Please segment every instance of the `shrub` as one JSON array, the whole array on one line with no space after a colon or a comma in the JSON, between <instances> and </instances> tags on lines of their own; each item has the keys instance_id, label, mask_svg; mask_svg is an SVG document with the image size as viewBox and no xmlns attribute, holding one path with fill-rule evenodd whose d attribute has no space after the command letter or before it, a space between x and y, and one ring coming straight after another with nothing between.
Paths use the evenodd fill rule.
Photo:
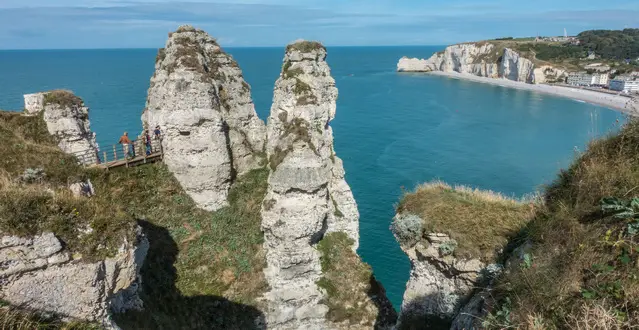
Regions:
<instances>
[{"instance_id":1,"label":"shrub","mask_svg":"<svg viewBox=\"0 0 639 330\"><path fill-rule=\"evenodd\" d=\"M411 247L421 240L423 233L423 229L422 225L423 221L419 216L412 214L398 214L394 219L391 225L391 230L396 238L402 246Z\"/></svg>"},{"instance_id":2,"label":"shrub","mask_svg":"<svg viewBox=\"0 0 639 330\"><path fill-rule=\"evenodd\" d=\"M53 104L58 105L63 108L75 106L80 107L83 105L82 99L76 96L72 91L64 90L54 90L45 93L44 98L44 104L47 105Z\"/></svg>"}]
</instances>

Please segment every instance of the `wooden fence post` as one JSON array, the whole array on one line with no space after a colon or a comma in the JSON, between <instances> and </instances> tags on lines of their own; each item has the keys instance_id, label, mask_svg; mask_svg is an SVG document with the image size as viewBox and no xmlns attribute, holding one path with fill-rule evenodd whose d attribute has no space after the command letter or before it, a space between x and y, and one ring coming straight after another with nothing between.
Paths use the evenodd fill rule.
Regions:
<instances>
[{"instance_id":1,"label":"wooden fence post","mask_svg":"<svg viewBox=\"0 0 639 330\"><path fill-rule=\"evenodd\" d=\"M104 158L103 163L105 163L105 165L108 161L107 152L105 151L104 150L103 155Z\"/></svg>"},{"instance_id":2,"label":"wooden fence post","mask_svg":"<svg viewBox=\"0 0 639 330\"><path fill-rule=\"evenodd\" d=\"M117 156L116 145L113 145L113 149L114 161L117 161Z\"/></svg>"}]
</instances>

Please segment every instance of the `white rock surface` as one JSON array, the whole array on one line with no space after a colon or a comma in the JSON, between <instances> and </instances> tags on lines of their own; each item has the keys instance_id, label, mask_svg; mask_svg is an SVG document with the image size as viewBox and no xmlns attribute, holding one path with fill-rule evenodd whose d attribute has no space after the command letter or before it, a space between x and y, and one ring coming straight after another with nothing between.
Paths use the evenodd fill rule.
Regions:
<instances>
[{"instance_id":1,"label":"white rock surface","mask_svg":"<svg viewBox=\"0 0 639 330\"><path fill-rule=\"evenodd\" d=\"M427 59L420 59L403 57L398 61L397 72L429 72L433 71L454 72L492 78L502 78L515 81L529 83L551 83L560 81L566 75L566 71L546 65L536 69L532 61L521 56L510 48L499 48L491 43L485 42L481 43L468 43L449 46L442 52L438 52Z\"/></svg>"},{"instance_id":2,"label":"white rock surface","mask_svg":"<svg viewBox=\"0 0 639 330\"><path fill-rule=\"evenodd\" d=\"M52 312L65 317L82 320L109 323L109 315L113 312L119 313L133 308L138 309L142 308L142 302L137 294L140 283L139 272L149 247L149 242L138 227L136 242L126 243L115 257L92 263L86 263L81 260L71 260L69 253L64 250L60 241L50 232L31 238L21 238L13 236L1 236L0 241L0 298L14 305L43 312Z\"/></svg>"},{"instance_id":3,"label":"white rock surface","mask_svg":"<svg viewBox=\"0 0 639 330\"><path fill-rule=\"evenodd\" d=\"M534 64L529 60L522 57L517 53L509 48L505 48L503 53L500 70L500 77L511 80L529 83L533 83L535 81L534 72Z\"/></svg>"},{"instance_id":4,"label":"white rock surface","mask_svg":"<svg viewBox=\"0 0 639 330\"><path fill-rule=\"evenodd\" d=\"M261 165L265 135L265 125L256 115L250 94L250 88L244 80L236 62L220 48L216 41L205 32L188 26L181 26L176 32L171 34L164 49L159 51L154 75L151 79L146 108L142 118L145 127L152 129L159 124L164 136L162 141L165 162L185 190L201 208L212 211L228 205L227 196L230 185L236 174L241 174Z\"/></svg>"},{"instance_id":5,"label":"white rock surface","mask_svg":"<svg viewBox=\"0 0 639 330\"><path fill-rule=\"evenodd\" d=\"M81 163L90 164L95 164L97 161L97 154L98 146L95 139L95 133L91 131L88 114L89 110L81 99L77 97L70 92L61 90L48 92L24 95L25 103L25 113L34 115L44 111L43 117L47 125L47 128L50 134L59 139L59 147L66 153L76 156ZM54 97L48 97L52 95L57 95Z\"/></svg>"},{"instance_id":6,"label":"white rock surface","mask_svg":"<svg viewBox=\"0 0 639 330\"><path fill-rule=\"evenodd\" d=\"M267 266L264 272L271 289L265 296L268 306L266 313L268 327L275 329L334 329L338 326L329 324L326 318L328 307L321 302L325 294L315 285L321 276L320 256L315 246L327 232L343 231L355 240L355 250L358 242L358 211L350 189L344 178L344 172L341 160L334 154L332 130L329 123L335 117L337 90L326 61L326 49L319 44L300 41L288 46L281 75L276 83L273 102L267 128L268 135L267 150L271 170L268 189L262 208L262 227L264 231Z\"/></svg>"},{"instance_id":7,"label":"white rock surface","mask_svg":"<svg viewBox=\"0 0 639 330\"><path fill-rule=\"evenodd\" d=\"M534 69L534 81L536 84L553 83L565 82L568 72L565 70L547 65L543 65Z\"/></svg>"}]
</instances>

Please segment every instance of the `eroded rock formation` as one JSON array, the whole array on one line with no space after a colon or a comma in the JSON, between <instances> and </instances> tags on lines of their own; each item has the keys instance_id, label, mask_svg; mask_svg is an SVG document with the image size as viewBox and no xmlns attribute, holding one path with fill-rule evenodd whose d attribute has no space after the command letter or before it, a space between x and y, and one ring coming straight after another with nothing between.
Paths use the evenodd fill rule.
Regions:
<instances>
[{"instance_id":1,"label":"eroded rock formation","mask_svg":"<svg viewBox=\"0 0 639 330\"><path fill-rule=\"evenodd\" d=\"M60 240L52 233L46 233L30 238L23 238L12 236L0 236L0 298L14 305L42 312L51 312L62 317L110 324L109 316L112 312L120 313L130 309L142 309L142 302L138 296L139 272L144 260L149 246L149 242L138 227L137 235L134 242L125 242L116 256L101 261L88 263L71 255L64 248Z\"/></svg>"},{"instance_id":2,"label":"eroded rock formation","mask_svg":"<svg viewBox=\"0 0 639 330\"><path fill-rule=\"evenodd\" d=\"M270 167L269 186L262 208L263 226L267 256L266 277L271 289L266 295L269 308L266 314L269 327L277 329L325 329L336 328L327 324L326 315L329 309L322 301L325 293L315 284L322 276L320 255L315 246L328 232L343 231L356 242L352 249L357 248L358 236L358 211L350 189L344 179L344 172L341 161L334 153L332 130L329 123L335 117L337 90L326 61L326 50L320 43L300 41L288 46L281 75L276 83L273 102L267 128L268 135L267 152Z\"/></svg>"},{"instance_id":3,"label":"eroded rock formation","mask_svg":"<svg viewBox=\"0 0 639 330\"><path fill-rule=\"evenodd\" d=\"M435 329L442 329L449 328L460 311L473 296L475 289L496 276L502 268L496 264L487 265L478 259L458 259L452 255L458 243L445 234L437 233L424 233L424 239L407 241L405 237L398 237L405 229L398 230L395 228L414 228L418 231L409 236L422 237L421 226L422 221L417 215L403 214L395 217L393 224L393 231L402 249L409 257L411 264L411 271L404 295L400 316L397 329L414 329L420 325ZM459 324L464 323L465 319L460 319Z\"/></svg>"},{"instance_id":4,"label":"eroded rock formation","mask_svg":"<svg viewBox=\"0 0 639 330\"><path fill-rule=\"evenodd\" d=\"M88 116L89 109L85 105L82 99L74 95L72 92L63 90L56 90L48 92L24 95L26 113L34 115L42 113L48 129L49 133L59 140L59 147L66 153L76 156L81 163L90 164L95 164L97 161L97 153L98 147L95 138L95 133L91 132Z\"/></svg>"},{"instance_id":5,"label":"eroded rock formation","mask_svg":"<svg viewBox=\"0 0 639 330\"><path fill-rule=\"evenodd\" d=\"M176 32L171 33L165 47L159 50L154 74L151 79L146 108L142 117L144 126L153 129L158 124L164 133L162 143L165 155L165 162L186 191L201 208L208 210L216 210L227 205L228 190L236 175L244 173L262 165L265 134L265 125L256 115L250 92L250 86L244 81L241 71L233 58L224 52L214 39L205 32L189 26L181 26Z\"/></svg>"},{"instance_id":6,"label":"eroded rock formation","mask_svg":"<svg viewBox=\"0 0 639 330\"><path fill-rule=\"evenodd\" d=\"M428 72L433 71L454 72L492 78L501 78L528 83L550 83L560 81L566 75L565 71L546 65L536 69L533 62L509 48L501 48L489 42L468 43L449 46L443 51L432 55L429 59L403 58L398 61L397 72Z\"/></svg>"}]
</instances>

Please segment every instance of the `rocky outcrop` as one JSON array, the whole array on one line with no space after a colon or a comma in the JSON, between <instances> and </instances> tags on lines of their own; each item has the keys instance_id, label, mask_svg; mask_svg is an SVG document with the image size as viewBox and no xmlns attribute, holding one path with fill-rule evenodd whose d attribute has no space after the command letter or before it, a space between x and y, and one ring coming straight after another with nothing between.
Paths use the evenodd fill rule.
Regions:
<instances>
[{"instance_id":1,"label":"rocky outcrop","mask_svg":"<svg viewBox=\"0 0 639 330\"><path fill-rule=\"evenodd\" d=\"M154 74L151 79L146 106L142 119L145 127L152 128L159 125L163 133L164 161L185 190L202 209L215 210L227 205L227 196L230 185L236 176L262 165L265 134L265 125L256 115L250 92L250 87L244 80L237 64L207 33L189 26L181 26L177 31L171 34L164 48L159 50Z\"/></svg>"},{"instance_id":2,"label":"rocky outcrop","mask_svg":"<svg viewBox=\"0 0 639 330\"><path fill-rule=\"evenodd\" d=\"M408 256L411 262L411 271L404 295L400 316L397 329L412 329L419 328L425 325L433 329L448 329L463 308L473 308L464 306L472 298L475 290L494 277L500 272L501 267L495 264L487 265L479 259L458 259L453 254L458 243L445 234L439 233L423 233L421 226L422 220L417 216L409 214L396 216L393 222L392 229L403 250ZM417 239L406 239L413 236ZM465 321L460 319L459 325Z\"/></svg>"},{"instance_id":3,"label":"rocky outcrop","mask_svg":"<svg viewBox=\"0 0 639 330\"><path fill-rule=\"evenodd\" d=\"M568 73L567 71L562 69L553 67L548 65L544 65L534 69L534 77L535 83L539 84L548 83L546 84L558 83L562 83L566 80Z\"/></svg>"},{"instance_id":4,"label":"rocky outcrop","mask_svg":"<svg viewBox=\"0 0 639 330\"><path fill-rule=\"evenodd\" d=\"M523 57L518 53L509 48L500 47L490 42L470 43L453 45L448 47L443 51L432 55L429 59L403 58L398 61L397 72L429 72L433 71L454 72L492 78L499 78L528 83L549 83L558 82L566 75L566 71L546 65L536 69L532 61Z\"/></svg>"},{"instance_id":5,"label":"rocky outcrop","mask_svg":"<svg viewBox=\"0 0 639 330\"><path fill-rule=\"evenodd\" d=\"M264 272L271 289L265 296L268 306L266 313L269 329L329 329L338 327L327 322L326 315L330 308L323 303L325 293L315 284L322 276L320 256L316 246L328 232L342 231L354 240L353 250L357 248L358 236L358 210L351 191L344 179L344 172L341 160L335 155L330 121L335 117L337 90L326 61L326 50L320 43L300 41L288 46L281 75L276 83L271 111L267 128L267 153L271 170L268 189L262 207L262 227L264 232L267 266Z\"/></svg>"},{"instance_id":6,"label":"rocky outcrop","mask_svg":"<svg viewBox=\"0 0 639 330\"><path fill-rule=\"evenodd\" d=\"M14 305L41 312L49 312L67 318L110 324L110 313L120 313L130 309L142 309L142 302L138 296L139 272L150 244L139 227L135 242L125 242L116 256L101 261L88 263L66 251L61 242L53 233L46 233L30 238L24 238L12 236L1 236L0 241L0 298Z\"/></svg>"},{"instance_id":7,"label":"rocky outcrop","mask_svg":"<svg viewBox=\"0 0 639 330\"><path fill-rule=\"evenodd\" d=\"M89 109L85 106L82 100L69 91L61 90L56 90L48 92L24 95L25 105L25 113L33 115L43 113L43 117L47 125L47 129L51 135L58 139L60 148L66 153L76 156L81 163L88 164L94 164L98 161L97 156L98 147L95 138L95 133L91 132L88 116Z\"/></svg>"}]
</instances>

